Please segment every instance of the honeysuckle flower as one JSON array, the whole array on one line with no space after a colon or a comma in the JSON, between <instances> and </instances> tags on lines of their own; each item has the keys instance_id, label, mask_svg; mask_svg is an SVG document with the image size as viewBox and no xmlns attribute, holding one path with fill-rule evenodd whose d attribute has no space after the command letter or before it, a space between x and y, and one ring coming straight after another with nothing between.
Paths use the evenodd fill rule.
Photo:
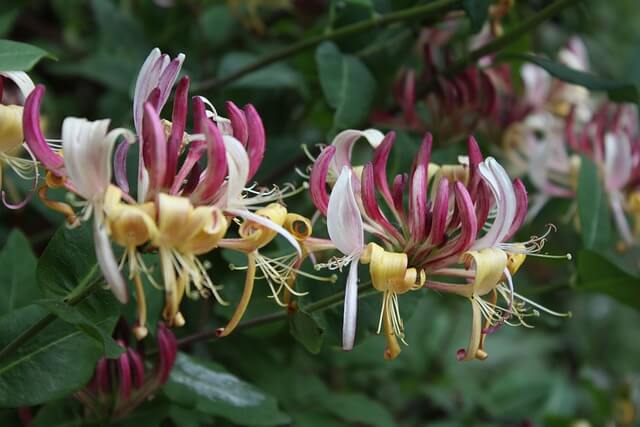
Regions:
<instances>
[{"instance_id":1,"label":"honeysuckle flower","mask_svg":"<svg viewBox=\"0 0 640 427\"><path fill-rule=\"evenodd\" d=\"M129 345L128 327L116 328L114 339L126 350L116 359L110 359L102 358L98 361L94 375L89 384L84 388L78 391L74 395L85 407L97 416L109 417L114 420L121 419L146 401L166 383L177 356L177 344L175 336L163 323L159 321L156 333L158 354L155 360L145 356L144 352Z\"/></svg>"},{"instance_id":2,"label":"honeysuckle flower","mask_svg":"<svg viewBox=\"0 0 640 427\"><path fill-rule=\"evenodd\" d=\"M387 343L385 358L392 359L401 351L396 338L403 338L403 326L398 305L399 295L425 287L460 294L456 280L467 280L465 297L475 300L495 290L513 301L516 295L511 286L503 286L503 282L512 283L507 264L520 266L527 254L537 254L541 249L547 234L522 243L507 243L525 220L527 209L527 192L521 180L511 181L503 167L493 157L484 160L474 139L469 138L469 156L462 158L459 165L437 165L430 163L431 136L426 134L410 173L396 175L391 186L387 177L386 165L395 137L392 131L374 148L373 159L361 168L352 165L350 151L338 162L343 168L329 195L327 188L329 172L339 153L339 145L333 144L324 149L315 161L310 178L310 189L315 205L327 218L327 227L332 243L344 256L328 261L324 266L340 269L349 265L345 296L343 335L343 349L352 349L357 313L357 264L368 264L373 287L383 295L379 332L384 326ZM494 308L492 312L485 311L495 326L512 315L519 319L525 316L525 309L512 303L505 309ZM475 334L468 358L474 358L480 345ZM467 260L482 259L481 268ZM442 282L440 278L454 279L454 283ZM474 311L485 306L474 303Z\"/></svg>"},{"instance_id":3,"label":"honeysuckle flower","mask_svg":"<svg viewBox=\"0 0 640 427\"><path fill-rule=\"evenodd\" d=\"M2 169L5 166L10 168L21 178L33 182L33 189L24 200L16 204L8 203L4 189L2 191L2 198L4 205L15 210L26 205L30 199L38 180L37 164L30 150L24 143L23 127L22 122L24 100L34 88L34 84L25 72L6 71L0 73L0 188L2 188L2 182L4 173ZM4 79L11 81L17 87L17 96L5 96L5 88ZM31 159L26 159L19 156L23 147Z\"/></svg>"}]
</instances>

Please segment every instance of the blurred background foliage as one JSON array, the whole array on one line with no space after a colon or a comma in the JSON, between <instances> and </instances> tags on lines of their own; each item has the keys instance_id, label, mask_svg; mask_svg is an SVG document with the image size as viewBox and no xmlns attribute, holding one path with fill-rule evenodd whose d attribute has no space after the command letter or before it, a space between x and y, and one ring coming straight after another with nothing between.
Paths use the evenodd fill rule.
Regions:
<instances>
[{"instance_id":1,"label":"blurred background foliage","mask_svg":"<svg viewBox=\"0 0 640 427\"><path fill-rule=\"evenodd\" d=\"M160 394L118 425L155 426L295 425L304 427L352 425L385 426L629 426L638 424L635 408L640 407L640 343L636 330L640 316L632 306L640 306L637 289L617 300L576 286L579 276L593 274L573 263L531 259L517 281L522 292L559 311L572 311L572 319L538 318L533 330L506 328L491 336L488 346L491 356L485 362L457 363L454 352L466 344L470 314L466 302L425 291L407 297L413 301L404 305L408 345L393 363L382 359L384 341L374 335L379 299L364 297L357 348L351 353L340 352L341 306L309 315L247 328L223 340L189 345L176 370L191 357L221 365L239 382L208 376L190 378L191 388L173 379ZM325 143L341 128L366 126L370 111L392 105L391 89L401 67L418 64L416 41L424 22L401 23L360 33L316 49L309 49L212 91L208 82L236 70L264 54L323 31L422 3L409 0L148 1L132 0L3 0L0 6L0 37L41 46L58 59L41 61L31 76L48 87L45 105L47 127L54 136L64 116L109 117L116 126L131 126L131 98L137 71L150 49L156 46L171 54L186 53L184 72L192 77L192 92L206 96L222 111L228 98L238 104L253 103L264 119L268 137L267 156L256 179L263 184L303 181L293 169L305 170L308 162L300 147ZM637 0L586 0L553 18L510 49L545 53L551 58L571 34L585 39L597 75L640 84L640 14ZM27 235L31 247L39 254L62 220L35 204L24 212L2 210L2 239L6 241L9 231L17 226ZM571 224L561 221L570 207L564 202L553 202L521 235L539 234L550 221L558 226L547 247L549 253L580 252L579 237ZM35 426L80 425L81 408L67 397L33 409ZM185 308L188 325L176 333L180 336L218 326L231 311L204 301L189 302ZM211 255L212 275L232 302L239 298L242 272L231 271L227 265L242 262L225 253ZM239 410L207 387L217 381L245 397L257 394L265 399L259 408ZM399 170L410 165L421 136L401 129L392 160ZM312 292L300 302L305 306L342 289L342 278L334 284L302 281L299 286ZM519 2L504 22L507 29L551 2L536 0ZM277 308L260 285L246 318L273 313ZM435 159L450 162L465 151L463 141L436 142ZM325 80L339 79L348 97L328 100ZM306 215L314 213L308 197L300 196L288 202L292 209ZM4 265L24 258L29 245L14 248L2 253ZM347 61L353 78L336 75L326 61ZM0 417L2 426L18 425L16 411L4 411ZM496 151L492 141L478 134L486 153ZM160 293L151 290L149 296L160 308ZM635 279L628 286L640 286Z\"/></svg>"}]
</instances>

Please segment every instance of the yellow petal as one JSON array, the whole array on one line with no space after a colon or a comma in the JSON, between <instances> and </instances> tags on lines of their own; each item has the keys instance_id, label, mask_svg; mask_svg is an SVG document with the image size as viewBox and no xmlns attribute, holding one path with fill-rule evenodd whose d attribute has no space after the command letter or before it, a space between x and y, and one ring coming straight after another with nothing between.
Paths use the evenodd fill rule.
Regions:
<instances>
[{"instance_id":1,"label":"yellow petal","mask_svg":"<svg viewBox=\"0 0 640 427\"><path fill-rule=\"evenodd\" d=\"M407 269L408 259L406 254L386 251L381 247L375 243L369 243L360 259L361 264L370 264L369 270L372 282L374 288L382 292L390 290L398 294L402 294L407 292L416 286L418 275L417 269ZM424 284L424 272L420 273L420 281Z\"/></svg>"},{"instance_id":2,"label":"yellow petal","mask_svg":"<svg viewBox=\"0 0 640 427\"><path fill-rule=\"evenodd\" d=\"M23 107L14 105L0 105L0 152L4 153L8 153L20 145L24 140L23 136L22 117Z\"/></svg>"},{"instance_id":3,"label":"yellow petal","mask_svg":"<svg viewBox=\"0 0 640 427\"><path fill-rule=\"evenodd\" d=\"M247 246L255 250L262 248L272 241L276 237L277 232L251 221L244 221L240 227L239 233L245 242ZM255 211L257 215L265 217L277 225L281 227L284 223L287 215L287 211L285 207L277 203L273 203L262 209Z\"/></svg>"},{"instance_id":4,"label":"yellow petal","mask_svg":"<svg viewBox=\"0 0 640 427\"><path fill-rule=\"evenodd\" d=\"M488 248L480 250L474 251L469 251L463 254L463 261L468 268L475 266L476 273L473 285L473 294L481 296L485 295L496 287L500 281L507 265L507 255L503 250L496 248Z\"/></svg>"},{"instance_id":5,"label":"yellow petal","mask_svg":"<svg viewBox=\"0 0 640 427\"><path fill-rule=\"evenodd\" d=\"M312 226L311 221L307 218L298 214L292 213L288 213L285 218L283 226L288 231L299 241L303 241L307 238L311 236L312 232Z\"/></svg>"},{"instance_id":6,"label":"yellow petal","mask_svg":"<svg viewBox=\"0 0 640 427\"><path fill-rule=\"evenodd\" d=\"M219 208L212 207L199 207L194 210L188 226L193 227L194 233L181 245L177 248L180 252L198 255L206 253L217 247L219 242L224 236L228 227L228 222Z\"/></svg>"}]
</instances>

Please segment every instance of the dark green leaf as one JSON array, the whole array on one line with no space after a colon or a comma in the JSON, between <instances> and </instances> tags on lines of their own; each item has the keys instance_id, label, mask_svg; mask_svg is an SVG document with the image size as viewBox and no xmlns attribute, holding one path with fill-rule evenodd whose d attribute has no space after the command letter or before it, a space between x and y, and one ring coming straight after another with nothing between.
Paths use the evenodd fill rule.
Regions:
<instances>
[{"instance_id":1,"label":"dark green leaf","mask_svg":"<svg viewBox=\"0 0 640 427\"><path fill-rule=\"evenodd\" d=\"M611 227L607 197L601 185L597 167L588 157L582 155L581 159L579 176L577 200L581 234L584 246L589 249L604 248L608 247L611 240Z\"/></svg>"},{"instance_id":2,"label":"dark green leaf","mask_svg":"<svg viewBox=\"0 0 640 427\"><path fill-rule=\"evenodd\" d=\"M15 309L28 305L39 296L40 292L37 286L36 280L35 269L37 260L26 237L18 230L13 230L9 236L6 245L0 253L0 283L2 284L4 295L0 300L0 315L3 315Z\"/></svg>"},{"instance_id":3,"label":"dark green leaf","mask_svg":"<svg viewBox=\"0 0 640 427\"><path fill-rule=\"evenodd\" d=\"M58 299L46 299L35 302L42 306L62 320L66 322L74 325L80 330L97 341L102 346L105 356L109 358L116 358L121 355L124 350L121 346L117 344L110 334L110 331L106 331L102 328L98 327L78 310Z\"/></svg>"},{"instance_id":4,"label":"dark green leaf","mask_svg":"<svg viewBox=\"0 0 640 427\"><path fill-rule=\"evenodd\" d=\"M305 347L311 353L316 354L320 352L324 338L324 331L310 314L304 311L299 309L289 316L289 328L291 335Z\"/></svg>"},{"instance_id":5,"label":"dark green leaf","mask_svg":"<svg viewBox=\"0 0 640 427\"><path fill-rule=\"evenodd\" d=\"M81 427L87 425L87 420L82 417L82 408L77 401L66 399L54 401L50 402L37 410L34 418L29 427Z\"/></svg>"},{"instance_id":6,"label":"dark green leaf","mask_svg":"<svg viewBox=\"0 0 640 427\"><path fill-rule=\"evenodd\" d=\"M582 290L594 292L604 293L621 302L637 309L640 309L640 278L630 274L622 269L602 255L590 250L584 250L579 253L578 260L578 288Z\"/></svg>"},{"instance_id":7,"label":"dark green leaf","mask_svg":"<svg viewBox=\"0 0 640 427\"><path fill-rule=\"evenodd\" d=\"M39 61L45 57L54 58L48 52L35 46L23 43L6 40L0 40L0 71L28 71Z\"/></svg>"},{"instance_id":8,"label":"dark green leaf","mask_svg":"<svg viewBox=\"0 0 640 427\"><path fill-rule=\"evenodd\" d=\"M71 325L57 320L46 327L43 332L33 337L13 352L0 361L0 407L30 406L63 397L84 386L92 375L96 363L103 353L94 340ZM28 305L0 318L0 348L5 346L20 334L47 314L46 310L36 305ZM115 317L98 322L96 326L109 333L115 324Z\"/></svg>"},{"instance_id":9,"label":"dark green leaf","mask_svg":"<svg viewBox=\"0 0 640 427\"><path fill-rule=\"evenodd\" d=\"M238 88L269 89L284 88L297 90L304 94L306 90L304 82L296 71L287 65L282 63L278 63L263 68L247 75L235 81L228 86ZM246 52L230 52L223 57L219 67L218 76L223 77L254 62L258 58L254 55Z\"/></svg>"},{"instance_id":10,"label":"dark green leaf","mask_svg":"<svg viewBox=\"0 0 640 427\"><path fill-rule=\"evenodd\" d=\"M471 25L471 30L475 33L480 31L484 25L488 18L489 14L489 8L492 3L492 0L463 0L463 6L469 18Z\"/></svg>"},{"instance_id":11,"label":"dark green leaf","mask_svg":"<svg viewBox=\"0 0 640 427\"><path fill-rule=\"evenodd\" d=\"M47 298L60 301L78 293L90 286L95 286L96 282L103 281L100 269L96 260L90 223L71 229L63 225L56 232L45 249L37 265L36 274L38 284ZM65 313L55 313L64 315L68 318L84 318L91 322L95 323L109 317L117 317L120 313L121 305L107 288L96 291L75 307L64 308ZM68 314L69 311L78 311L77 315Z\"/></svg>"},{"instance_id":12,"label":"dark green leaf","mask_svg":"<svg viewBox=\"0 0 640 427\"><path fill-rule=\"evenodd\" d=\"M243 425L276 425L289 422L289 418L278 409L275 399L265 394L255 387L241 380L214 363L200 360L183 353L179 353L168 382L164 389L170 399L184 406L188 406L206 414L223 417L235 423Z\"/></svg>"},{"instance_id":13,"label":"dark green leaf","mask_svg":"<svg viewBox=\"0 0 640 427\"><path fill-rule=\"evenodd\" d=\"M611 100L617 102L631 102L636 103L640 102L640 93L637 86L628 82L619 82L605 79L589 73L570 68L564 65L548 59L528 54L512 53L505 53L497 55L496 61L526 61L537 65L543 68L553 76L565 82L577 85L582 86L593 91L606 92Z\"/></svg>"},{"instance_id":14,"label":"dark green leaf","mask_svg":"<svg viewBox=\"0 0 640 427\"><path fill-rule=\"evenodd\" d=\"M316 50L316 60L320 82L327 102L335 110L334 123L335 127L341 129L355 127L365 120L369 113L376 89L376 82L371 73L361 60L353 56L342 54L332 42L324 42Z\"/></svg>"}]
</instances>

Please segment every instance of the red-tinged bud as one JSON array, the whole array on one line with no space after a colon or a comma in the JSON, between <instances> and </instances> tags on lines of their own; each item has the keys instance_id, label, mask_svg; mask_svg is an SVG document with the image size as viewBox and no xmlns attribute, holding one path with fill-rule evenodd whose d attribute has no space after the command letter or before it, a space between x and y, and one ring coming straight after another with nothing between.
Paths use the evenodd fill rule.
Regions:
<instances>
[{"instance_id":1,"label":"red-tinged bud","mask_svg":"<svg viewBox=\"0 0 640 427\"><path fill-rule=\"evenodd\" d=\"M108 359L102 358L98 361L94 377L95 375L95 381L97 392L100 394L110 394L112 390L111 389L110 379L109 364Z\"/></svg>"},{"instance_id":2,"label":"red-tinged bud","mask_svg":"<svg viewBox=\"0 0 640 427\"><path fill-rule=\"evenodd\" d=\"M513 182L513 186L516 199L516 213L512 224L506 236L504 237L503 242L511 239L523 224L528 212L528 202L527 191L521 179L517 179Z\"/></svg>"},{"instance_id":3,"label":"red-tinged bud","mask_svg":"<svg viewBox=\"0 0 640 427\"><path fill-rule=\"evenodd\" d=\"M382 196L390 207L393 206L393 198L389 189L386 169L391 148L392 148L395 141L396 135L392 130L391 132L387 133L379 146L375 149L373 159L373 165L375 184Z\"/></svg>"},{"instance_id":4,"label":"red-tinged bud","mask_svg":"<svg viewBox=\"0 0 640 427\"><path fill-rule=\"evenodd\" d=\"M189 78L185 75L177 85L173 108L171 130L167 147L166 160L167 158L166 175L164 181L164 186L169 188L172 184L177 170L178 158L186 127L188 103Z\"/></svg>"},{"instance_id":5,"label":"red-tinged bud","mask_svg":"<svg viewBox=\"0 0 640 427\"><path fill-rule=\"evenodd\" d=\"M227 174L228 167L225 146L222 134L217 125L207 119L199 125L202 127L207 145L207 166L202 180L198 185L192 197L194 199L200 202L205 203L211 202L217 194L223 183Z\"/></svg>"},{"instance_id":6,"label":"red-tinged bud","mask_svg":"<svg viewBox=\"0 0 640 427\"><path fill-rule=\"evenodd\" d=\"M159 383L164 384L168 379L177 355L177 343L174 335L163 323L159 323L157 332L159 356L159 362L157 368L157 374Z\"/></svg>"},{"instance_id":7,"label":"red-tinged bud","mask_svg":"<svg viewBox=\"0 0 640 427\"><path fill-rule=\"evenodd\" d=\"M449 208L449 180L444 176L440 181L435 198L433 209L432 222L430 234L430 240L433 245L438 246L444 241L447 224L447 220Z\"/></svg>"},{"instance_id":8,"label":"red-tinged bud","mask_svg":"<svg viewBox=\"0 0 640 427\"><path fill-rule=\"evenodd\" d=\"M405 188L408 182L408 174L399 174L395 176L392 186L392 196L393 204L396 210L400 215L400 216L404 216L404 204L403 199Z\"/></svg>"},{"instance_id":9,"label":"red-tinged bud","mask_svg":"<svg viewBox=\"0 0 640 427\"><path fill-rule=\"evenodd\" d=\"M431 134L427 133L424 138L420 148L415 162L413 168L409 186L409 228L415 241L421 240L425 235L427 208L428 176L428 170L430 159L432 143L432 138Z\"/></svg>"},{"instance_id":10,"label":"red-tinged bud","mask_svg":"<svg viewBox=\"0 0 640 427\"><path fill-rule=\"evenodd\" d=\"M376 197L373 166L371 162L368 162L364 167L362 174L361 187L361 193L364 209L367 215L374 221L380 225L392 236L396 239L402 239L402 236L388 220L378 205Z\"/></svg>"},{"instance_id":11,"label":"red-tinged bud","mask_svg":"<svg viewBox=\"0 0 640 427\"><path fill-rule=\"evenodd\" d=\"M131 371L130 360L128 355L126 351L118 358L117 364L118 368L118 385L120 397L121 400L124 401L128 400L131 394L132 376ZM124 343L120 341L119 344L124 347Z\"/></svg>"},{"instance_id":12,"label":"red-tinged bud","mask_svg":"<svg viewBox=\"0 0 640 427\"><path fill-rule=\"evenodd\" d=\"M152 194L160 188L163 184L167 165L167 142L161 122L158 113L154 107L152 102L147 102L144 106L144 113L142 123L142 153L145 167L149 174L149 187Z\"/></svg>"},{"instance_id":13,"label":"red-tinged bud","mask_svg":"<svg viewBox=\"0 0 640 427\"><path fill-rule=\"evenodd\" d=\"M127 355L129 359L130 368L132 374L133 384L136 389L141 389L145 379L144 370L144 364L141 355L136 351L131 348L127 348Z\"/></svg>"}]
</instances>

